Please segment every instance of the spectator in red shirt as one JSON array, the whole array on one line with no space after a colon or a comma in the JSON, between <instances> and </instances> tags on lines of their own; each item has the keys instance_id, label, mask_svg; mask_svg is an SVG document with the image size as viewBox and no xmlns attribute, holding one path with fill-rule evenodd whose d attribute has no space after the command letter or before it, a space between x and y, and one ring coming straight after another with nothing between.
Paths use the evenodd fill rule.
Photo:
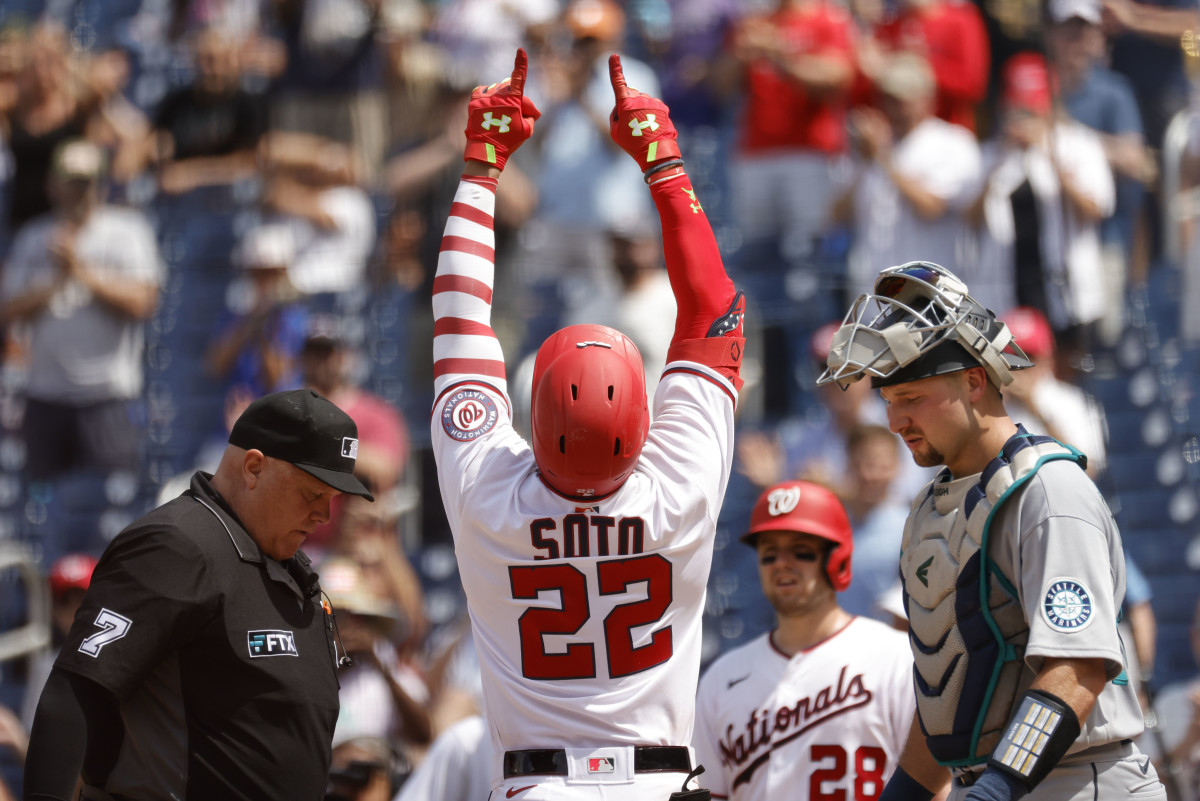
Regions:
<instances>
[{"instance_id":1,"label":"spectator in red shirt","mask_svg":"<svg viewBox=\"0 0 1200 801\"><path fill-rule=\"evenodd\" d=\"M990 53L985 25L978 9L972 3L947 0L901 0L894 14L873 32L873 36L862 43L859 55L860 68L868 81L873 85L887 65L886 52L911 51L924 57L933 69L937 86L936 117L976 131L976 106L984 99L987 90Z\"/></svg>"},{"instance_id":2,"label":"spectator in red shirt","mask_svg":"<svg viewBox=\"0 0 1200 801\"><path fill-rule=\"evenodd\" d=\"M849 89L854 77L852 20L843 8L825 0L779 0L777 8L768 14L749 16L738 24L714 73L714 85L724 94L740 93L745 101L731 177L734 219L748 245L779 240L780 251L789 256L805 256L824 223L832 194L830 171L832 158L846 151L845 116Z\"/></svg>"}]
</instances>

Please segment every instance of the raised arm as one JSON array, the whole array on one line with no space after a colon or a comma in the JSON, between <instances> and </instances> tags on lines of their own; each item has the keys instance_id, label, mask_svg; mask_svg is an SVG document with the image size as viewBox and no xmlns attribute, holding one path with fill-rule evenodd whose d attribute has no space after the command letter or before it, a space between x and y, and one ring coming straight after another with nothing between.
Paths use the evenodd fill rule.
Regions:
<instances>
[{"instance_id":1,"label":"raised arm","mask_svg":"<svg viewBox=\"0 0 1200 801\"><path fill-rule=\"evenodd\" d=\"M675 330L667 361L692 361L715 369L740 388L739 372L744 344L743 328L744 298L726 274L712 229L685 171L675 129L669 117L669 109L662 101L627 86L618 54L609 59L610 75L616 101L610 120L610 132L615 142L637 161L649 186L660 216L663 236L665 263L678 308Z\"/></svg>"},{"instance_id":2,"label":"raised arm","mask_svg":"<svg viewBox=\"0 0 1200 801\"><path fill-rule=\"evenodd\" d=\"M527 59L524 49L518 50L512 76L499 83L474 89L470 100L464 157L466 166L452 206L443 237L433 286L435 399L448 387L469 380L482 380L503 392L507 392L503 353L490 324L491 302L494 279L495 240L494 235L495 194L499 176L509 156L531 135L540 112L523 93L527 72Z\"/></svg>"}]
</instances>

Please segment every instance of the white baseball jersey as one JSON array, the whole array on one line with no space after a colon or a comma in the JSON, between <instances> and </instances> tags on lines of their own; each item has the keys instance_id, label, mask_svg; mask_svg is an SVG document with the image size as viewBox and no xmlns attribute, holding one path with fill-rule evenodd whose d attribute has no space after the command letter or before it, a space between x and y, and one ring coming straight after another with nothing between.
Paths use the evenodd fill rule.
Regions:
<instances>
[{"instance_id":1,"label":"white baseball jersey","mask_svg":"<svg viewBox=\"0 0 1200 801\"><path fill-rule=\"evenodd\" d=\"M394 801L486 801L495 778L492 771L493 761L486 722L479 715L472 715L456 722L435 739L424 758L404 783Z\"/></svg>"},{"instance_id":2,"label":"white baseball jersey","mask_svg":"<svg viewBox=\"0 0 1200 801\"><path fill-rule=\"evenodd\" d=\"M895 769L915 711L911 656L906 636L882 623L857 616L833 636L790 658L774 646L769 633L722 655L709 667L700 684L693 744L698 763L707 769L698 779L716 798L749 801L795 798L874 801Z\"/></svg>"},{"instance_id":3,"label":"white baseball jersey","mask_svg":"<svg viewBox=\"0 0 1200 801\"><path fill-rule=\"evenodd\" d=\"M553 492L539 477L531 448L513 428L500 347L490 329L491 264L493 191L485 184L464 179L452 207L434 286L436 394L430 428L442 496L454 540L482 675L485 709L497 758L506 750L631 745L686 745L690 740L700 657L701 623L716 522L731 466L735 390L730 381L709 367L689 362L668 363L655 395L653 421L635 472L616 493L586 508Z\"/></svg>"}]
</instances>

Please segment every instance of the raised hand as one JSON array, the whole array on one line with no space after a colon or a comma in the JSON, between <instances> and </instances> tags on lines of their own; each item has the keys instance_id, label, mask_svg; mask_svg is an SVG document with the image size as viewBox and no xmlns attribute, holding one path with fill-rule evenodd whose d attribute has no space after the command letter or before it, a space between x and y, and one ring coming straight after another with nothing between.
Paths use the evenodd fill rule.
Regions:
<instances>
[{"instance_id":1,"label":"raised hand","mask_svg":"<svg viewBox=\"0 0 1200 801\"><path fill-rule=\"evenodd\" d=\"M680 150L677 143L677 133L669 117L668 107L660 100L627 86L619 56L613 53L609 59L610 77L616 101L610 120L610 132L614 141L635 159L643 172L668 161L680 159Z\"/></svg>"},{"instance_id":2,"label":"raised hand","mask_svg":"<svg viewBox=\"0 0 1200 801\"><path fill-rule=\"evenodd\" d=\"M499 83L475 88L470 99L466 132L467 142L463 161L476 161L503 169L507 160L533 133L535 121L540 117L540 112L524 92L528 68L527 57L524 49L518 49L512 75Z\"/></svg>"}]
</instances>

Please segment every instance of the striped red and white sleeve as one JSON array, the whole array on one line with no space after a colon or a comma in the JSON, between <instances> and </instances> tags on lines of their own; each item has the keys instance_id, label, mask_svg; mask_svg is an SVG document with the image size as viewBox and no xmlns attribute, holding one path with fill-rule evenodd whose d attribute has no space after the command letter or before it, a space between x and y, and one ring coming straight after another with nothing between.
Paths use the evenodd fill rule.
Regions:
<instances>
[{"instance_id":1,"label":"striped red and white sleeve","mask_svg":"<svg viewBox=\"0 0 1200 801\"><path fill-rule=\"evenodd\" d=\"M432 288L434 323L434 396L439 399L447 388L465 382L482 382L507 395L505 365L500 344L490 324L495 261L494 212L497 180L485 177L463 176L454 199L441 243L437 269Z\"/></svg>"}]
</instances>

